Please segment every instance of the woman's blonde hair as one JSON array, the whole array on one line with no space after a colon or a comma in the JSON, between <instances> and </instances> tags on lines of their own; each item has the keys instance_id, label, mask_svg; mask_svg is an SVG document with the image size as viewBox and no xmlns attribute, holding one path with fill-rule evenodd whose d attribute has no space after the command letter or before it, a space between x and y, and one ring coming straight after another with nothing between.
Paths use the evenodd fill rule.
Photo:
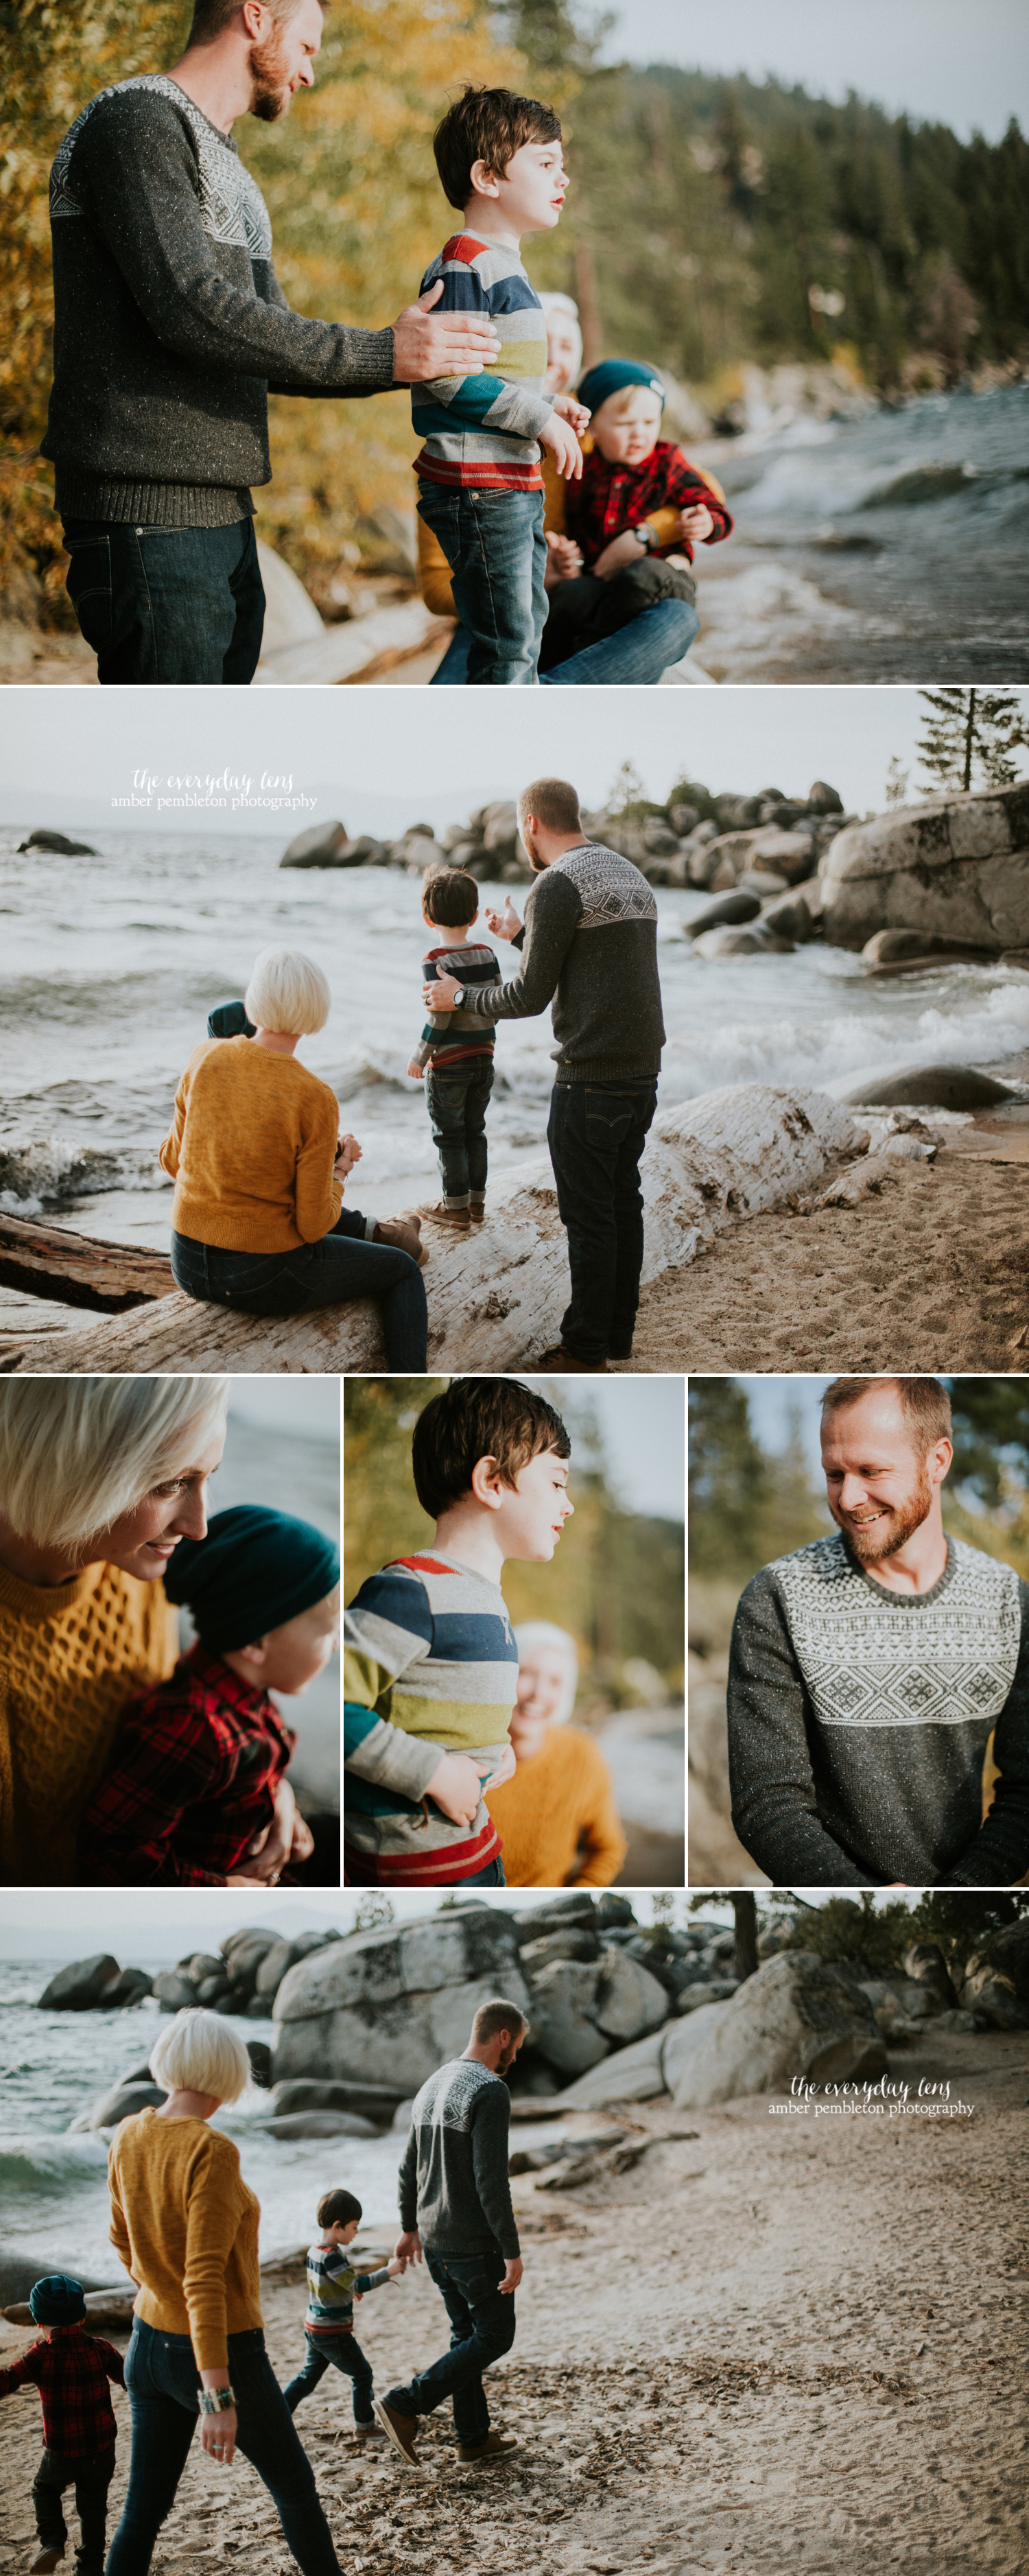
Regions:
<instances>
[{"instance_id":1,"label":"woman's blonde hair","mask_svg":"<svg viewBox=\"0 0 1029 2576\"><path fill-rule=\"evenodd\" d=\"M249 1018L259 1027L274 1033L301 1035L317 1033L326 1023L331 1009L331 988L321 968L303 952L280 947L263 950L255 961L245 997L245 1007Z\"/></svg>"},{"instance_id":2,"label":"woman's blonde hair","mask_svg":"<svg viewBox=\"0 0 1029 2576\"><path fill-rule=\"evenodd\" d=\"M192 1466L226 1408L229 1380L224 1376L28 1378L0 1382L0 1508L18 1534L41 1545L79 1549L140 1503L156 1485Z\"/></svg>"},{"instance_id":3,"label":"woman's blonde hair","mask_svg":"<svg viewBox=\"0 0 1029 2576\"><path fill-rule=\"evenodd\" d=\"M552 1623L538 1620L519 1623L512 1630L519 1653L519 1664L540 1649L560 1655L566 1664L565 1688L561 1700L549 1723L564 1724L573 1715L579 1672L578 1650L573 1635Z\"/></svg>"},{"instance_id":4,"label":"woman's blonde hair","mask_svg":"<svg viewBox=\"0 0 1029 2576\"><path fill-rule=\"evenodd\" d=\"M169 2091L182 2090L217 2096L220 2101L235 2102L248 2088L251 2081L250 2058L243 2038L226 2018L199 2007L190 2007L178 2012L158 2039L148 2062L155 2083Z\"/></svg>"}]
</instances>

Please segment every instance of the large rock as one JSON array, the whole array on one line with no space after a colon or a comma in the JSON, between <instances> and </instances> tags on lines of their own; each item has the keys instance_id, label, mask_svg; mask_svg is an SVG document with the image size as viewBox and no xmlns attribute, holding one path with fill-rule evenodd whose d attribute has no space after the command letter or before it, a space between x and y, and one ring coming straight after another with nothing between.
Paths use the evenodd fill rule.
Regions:
<instances>
[{"instance_id":1,"label":"large rock","mask_svg":"<svg viewBox=\"0 0 1029 2576\"><path fill-rule=\"evenodd\" d=\"M860 1990L877 2016L884 2010L891 2019L899 2012L908 2020L919 2021L935 2017L944 2007L937 2003L934 1993L925 1983L906 1977L888 1979L869 1979L860 1981Z\"/></svg>"},{"instance_id":2,"label":"large rock","mask_svg":"<svg viewBox=\"0 0 1029 2576\"><path fill-rule=\"evenodd\" d=\"M534 2043L560 2072L574 2079L608 2054L608 2042L598 2028L595 2014L600 1976L600 1965L568 1961L555 1961L535 1978L532 1993L532 2036Z\"/></svg>"},{"instance_id":3,"label":"large rock","mask_svg":"<svg viewBox=\"0 0 1029 2576\"><path fill-rule=\"evenodd\" d=\"M761 917L764 928L794 945L808 943L815 935L816 921L807 898L809 880L791 891L773 898L763 906Z\"/></svg>"},{"instance_id":4,"label":"large rock","mask_svg":"<svg viewBox=\"0 0 1029 2576\"><path fill-rule=\"evenodd\" d=\"M774 828L759 832L753 840L747 864L749 868L771 870L792 885L799 882L812 872L814 846L811 832L800 830L778 830Z\"/></svg>"},{"instance_id":5,"label":"large rock","mask_svg":"<svg viewBox=\"0 0 1029 2576\"><path fill-rule=\"evenodd\" d=\"M38 828L31 831L24 842L18 846L19 854L33 850L60 855L98 855L92 846L76 840L54 830Z\"/></svg>"},{"instance_id":6,"label":"large rock","mask_svg":"<svg viewBox=\"0 0 1029 2576\"><path fill-rule=\"evenodd\" d=\"M300 1955L295 1942L285 1939L275 1943L271 1950L265 1952L258 1965L255 1983L256 1994L273 1998L283 1977Z\"/></svg>"},{"instance_id":7,"label":"large rock","mask_svg":"<svg viewBox=\"0 0 1029 2576\"><path fill-rule=\"evenodd\" d=\"M655 2031L636 2043L613 2052L567 2087L559 2097L561 2105L595 2107L613 2102L654 2098L666 2090L662 2059L665 2040L663 2031Z\"/></svg>"},{"instance_id":8,"label":"large rock","mask_svg":"<svg viewBox=\"0 0 1029 2576\"><path fill-rule=\"evenodd\" d=\"M194 2006L197 2001L197 1990L192 1980L176 1969L160 1972L154 1981L153 1993L156 2000L166 2012L176 2013L181 2010Z\"/></svg>"},{"instance_id":9,"label":"large rock","mask_svg":"<svg viewBox=\"0 0 1029 2576\"><path fill-rule=\"evenodd\" d=\"M529 2017L531 2004L510 1919L478 1905L345 1937L289 1968L274 2000L274 2080L307 2076L381 2085L405 2097L413 2094L437 2067L466 2048L476 2007L497 1995L510 2000Z\"/></svg>"},{"instance_id":10,"label":"large rock","mask_svg":"<svg viewBox=\"0 0 1029 2576\"><path fill-rule=\"evenodd\" d=\"M70 2125L73 2130L93 2131L115 2126L124 2119L149 2106L158 2107L168 2098L166 2090L147 2080L117 2085Z\"/></svg>"},{"instance_id":11,"label":"large rock","mask_svg":"<svg viewBox=\"0 0 1029 2576\"><path fill-rule=\"evenodd\" d=\"M106 2008L109 1992L122 1975L117 1961L109 1954L95 1954L57 1972L39 1999L39 2008L51 2010L81 2010Z\"/></svg>"},{"instance_id":12,"label":"large rock","mask_svg":"<svg viewBox=\"0 0 1029 2576\"><path fill-rule=\"evenodd\" d=\"M289 2079L276 2085L270 2097L272 2110L277 2117L301 2112L339 2110L358 2115L381 2128L391 2124L398 2097L395 2089L383 2086L312 2079Z\"/></svg>"},{"instance_id":13,"label":"large rock","mask_svg":"<svg viewBox=\"0 0 1029 2576\"><path fill-rule=\"evenodd\" d=\"M666 2083L678 2107L694 2109L734 2098L787 2088L792 2077L804 2075L816 2083L873 2080L887 2070L885 2048L870 2007L812 1952L792 1951L766 1962L727 2002L714 2003L672 2024L664 2043L662 2064Z\"/></svg>"},{"instance_id":14,"label":"large rock","mask_svg":"<svg viewBox=\"0 0 1029 2576\"><path fill-rule=\"evenodd\" d=\"M993 2027L1029 2028L1029 1917L1024 1915L980 1943L968 1959L961 1995L961 2005L985 2017Z\"/></svg>"},{"instance_id":15,"label":"large rock","mask_svg":"<svg viewBox=\"0 0 1029 2576\"><path fill-rule=\"evenodd\" d=\"M692 939L715 927L745 925L757 919L761 909L759 896L734 889L722 894L706 905L684 925L687 936Z\"/></svg>"},{"instance_id":16,"label":"large rock","mask_svg":"<svg viewBox=\"0 0 1029 2576\"><path fill-rule=\"evenodd\" d=\"M281 869L316 869L358 864L350 855L353 846L343 824L337 821L310 828L299 835L288 845L279 863Z\"/></svg>"},{"instance_id":17,"label":"large rock","mask_svg":"<svg viewBox=\"0 0 1029 2576\"><path fill-rule=\"evenodd\" d=\"M596 1909L593 1898L585 1893L570 1891L538 1906L516 1910L510 1917L520 1946L560 1930L574 1928L593 1929L596 1921Z\"/></svg>"},{"instance_id":18,"label":"large rock","mask_svg":"<svg viewBox=\"0 0 1029 2576\"><path fill-rule=\"evenodd\" d=\"M941 1064L905 1066L846 1095L844 1105L860 1105L864 1107L938 1107L950 1110L972 1110L1010 1100L1017 1096L1009 1085L961 1064Z\"/></svg>"},{"instance_id":19,"label":"large rock","mask_svg":"<svg viewBox=\"0 0 1029 2576\"><path fill-rule=\"evenodd\" d=\"M957 2007L958 1997L942 1952L936 1942L913 1942L903 1953L901 1963L907 1977L917 1982L931 1995L937 2011Z\"/></svg>"},{"instance_id":20,"label":"large rock","mask_svg":"<svg viewBox=\"0 0 1029 2576\"><path fill-rule=\"evenodd\" d=\"M597 1932L585 1927L574 1927L537 1938L523 1945L521 1955L523 1967L534 1977L553 1960L593 1960L600 1956L600 1944Z\"/></svg>"},{"instance_id":21,"label":"large rock","mask_svg":"<svg viewBox=\"0 0 1029 2576\"><path fill-rule=\"evenodd\" d=\"M287 2141L344 2136L370 2138L378 2134L375 2123L361 2115L346 2110L329 2110L301 2111L284 2115L275 2115L259 2124L266 2133Z\"/></svg>"},{"instance_id":22,"label":"large rock","mask_svg":"<svg viewBox=\"0 0 1029 2576\"><path fill-rule=\"evenodd\" d=\"M992 951L1029 946L1029 782L987 793L955 793L931 797L917 808L907 808L847 826L834 838L822 873L826 936L832 943L858 950L879 930L895 927L933 932Z\"/></svg>"},{"instance_id":23,"label":"large rock","mask_svg":"<svg viewBox=\"0 0 1029 2576\"><path fill-rule=\"evenodd\" d=\"M793 943L776 933L766 932L762 924L756 922L752 927L718 927L703 933L694 940L693 953L708 960L745 955L784 954L790 952Z\"/></svg>"},{"instance_id":24,"label":"large rock","mask_svg":"<svg viewBox=\"0 0 1029 2576\"><path fill-rule=\"evenodd\" d=\"M815 781L810 790L807 802L811 811L817 815L842 814L844 809L842 800L838 792L824 781Z\"/></svg>"},{"instance_id":25,"label":"large rock","mask_svg":"<svg viewBox=\"0 0 1029 2576\"><path fill-rule=\"evenodd\" d=\"M602 1961L594 2013L597 2028L609 2041L631 2043L659 2029L668 2017L669 1999L665 1987L650 1969L622 1950L609 1946Z\"/></svg>"},{"instance_id":26,"label":"large rock","mask_svg":"<svg viewBox=\"0 0 1029 2576\"><path fill-rule=\"evenodd\" d=\"M131 1967L121 1971L118 1977L103 1992L103 2009L127 2009L140 2004L153 1990L153 1979L148 1973L137 1968Z\"/></svg>"}]
</instances>

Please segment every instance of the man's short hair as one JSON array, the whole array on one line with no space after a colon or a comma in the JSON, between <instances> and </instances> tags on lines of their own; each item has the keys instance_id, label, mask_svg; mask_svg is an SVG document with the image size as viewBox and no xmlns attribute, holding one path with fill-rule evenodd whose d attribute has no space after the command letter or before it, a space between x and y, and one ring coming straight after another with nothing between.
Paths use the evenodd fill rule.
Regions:
<instances>
[{"instance_id":1,"label":"man's short hair","mask_svg":"<svg viewBox=\"0 0 1029 2576\"><path fill-rule=\"evenodd\" d=\"M504 88L477 88L469 84L458 101L452 104L434 134L433 143L438 172L448 202L463 212L472 193L471 171L477 160L484 162L497 178L502 177L515 153L527 142L547 142L561 140L561 121L547 105Z\"/></svg>"},{"instance_id":2,"label":"man's short hair","mask_svg":"<svg viewBox=\"0 0 1029 2576\"><path fill-rule=\"evenodd\" d=\"M477 2045L487 2044L506 2029L512 2037L526 2028L526 2017L519 2006L504 1999L492 1999L479 2007L475 2013L472 2030L472 2042Z\"/></svg>"},{"instance_id":3,"label":"man's short hair","mask_svg":"<svg viewBox=\"0 0 1029 2576\"><path fill-rule=\"evenodd\" d=\"M548 829L561 832L578 830L581 826L581 819L578 793L571 783L558 778L539 778L522 790L518 798L517 810L519 827L531 814Z\"/></svg>"},{"instance_id":4,"label":"man's short hair","mask_svg":"<svg viewBox=\"0 0 1029 2576\"><path fill-rule=\"evenodd\" d=\"M345 2225L353 2220L360 2221L362 2214L362 2204L352 2193L342 2188L336 2188L323 2195L317 2206L317 2223L324 2228L334 2225Z\"/></svg>"},{"instance_id":5,"label":"man's short hair","mask_svg":"<svg viewBox=\"0 0 1029 2576\"><path fill-rule=\"evenodd\" d=\"M833 1380L821 1399L823 1422L876 1389L895 1387L899 1394L903 1416L916 1450L924 1456L942 1439L952 1439L951 1397L940 1381L932 1377L846 1376Z\"/></svg>"},{"instance_id":6,"label":"man's short hair","mask_svg":"<svg viewBox=\"0 0 1029 2576\"><path fill-rule=\"evenodd\" d=\"M239 14L242 0L194 0L193 16L187 39L187 48L214 43ZM284 24L296 14L302 0L267 0L277 24ZM318 0L324 14L331 0Z\"/></svg>"},{"instance_id":7,"label":"man's short hair","mask_svg":"<svg viewBox=\"0 0 1029 2576\"><path fill-rule=\"evenodd\" d=\"M564 1460L571 1456L571 1444L561 1417L544 1398L517 1380L495 1377L457 1379L424 1408L415 1426L412 1443L412 1462L416 1493L424 1511L433 1520L469 1492L476 1461L488 1456L495 1458L503 1482L513 1488L518 1474L537 1454L552 1450Z\"/></svg>"},{"instance_id":8,"label":"man's short hair","mask_svg":"<svg viewBox=\"0 0 1029 2576\"><path fill-rule=\"evenodd\" d=\"M475 878L465 870L435 867L426 870L423 880L422 901L424 914L432 923L444 926L461 926L473 920L478 912L480 899L479 888Z\"/></svg>"}]
</instances>

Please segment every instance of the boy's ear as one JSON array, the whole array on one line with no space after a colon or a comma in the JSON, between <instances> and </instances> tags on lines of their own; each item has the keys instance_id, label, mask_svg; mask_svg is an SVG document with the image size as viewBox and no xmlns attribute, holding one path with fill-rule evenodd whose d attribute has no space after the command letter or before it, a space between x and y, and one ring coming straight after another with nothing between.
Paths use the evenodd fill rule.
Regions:
<instances>
[{"instance_id":1,"label":"boy's ear","mask_svg":"<svg viewBox=\"0 0 1029 2576\"><path fill-rule=\"evenodd\" d=\"M471 1490L478 1503L488 1510L494 1511L500 1507L505 1484L496 1458L490 1454L476 1461L471 1478Z\"/></svg>"},{"instance_id":2,"label":"boy's ear","mask_svg":"<svg viewBox=\"0 0 1029 2576\"><path fill-rule=\"evenodd\" d=\"M470 185L475 194L496 197L499 193L499 180L497 175L485 161L480 159L472 164L470 172Z\"/></svg>"}]
</instances>

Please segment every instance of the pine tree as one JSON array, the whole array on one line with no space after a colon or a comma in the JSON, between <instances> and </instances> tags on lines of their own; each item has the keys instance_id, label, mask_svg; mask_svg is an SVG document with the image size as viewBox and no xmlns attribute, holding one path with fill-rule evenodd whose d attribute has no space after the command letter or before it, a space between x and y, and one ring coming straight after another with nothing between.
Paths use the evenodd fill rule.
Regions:
<instances>
[{"instance_id":1,"label":"pine tree","mask_svg":"<svg viewBox=\"0 0 1029 2576\"><path fill-rule=\"evenodd\" d=\"M993 789L1013 785L1020 772L1015 752L1029 740L1024 711L1016 691L987 692L973 688L950 687L919 692L930 711L923 719L919 747L920 764L933 783L924 792L932 794L943 786L955 786L967 791L976 783Z\"/></svg>"},{"instance_id":2,"label":"pine tree","mask_svg":"<svg viewBox=\"0 0 1029 2576\"><path fill-rule=\"evenodd\" d=\"M892 755L888 765L886 789L886 803L888 807L903 806L907 797L909 781L909 772L903 768L898 755Z\"/></svg>"}]
</instances>

